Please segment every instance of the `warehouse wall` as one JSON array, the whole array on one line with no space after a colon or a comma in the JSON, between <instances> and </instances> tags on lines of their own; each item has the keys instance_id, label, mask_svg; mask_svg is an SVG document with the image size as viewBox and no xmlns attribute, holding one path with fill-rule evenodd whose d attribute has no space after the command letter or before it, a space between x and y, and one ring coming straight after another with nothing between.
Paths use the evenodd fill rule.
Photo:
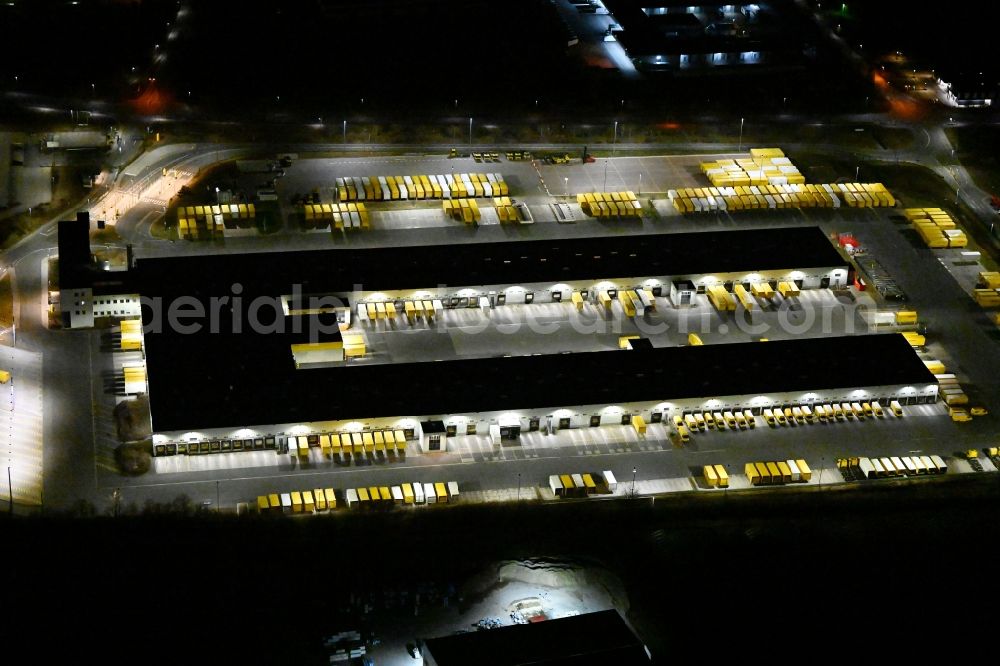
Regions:
<instances>
[{"instance_id":1,"label":"warehouse wall","mask_svg":"<svg viewBox=\"0 0 1000 666\"><path fill-rule=\"evenodd\" d=\"M843 266L807 269L780 269L749 272L667 276L645 276L620 278L572 280L558 283L527 283L516 285L439 286L422 289L412 289L374 292L361 289L350 294L338 294L342 298L347 298L351 303L421 299L469 298L505 294L507 304L525 303L525 294L532 293L534 303L548 303L553 301L552 293L559 293L564 301L568 300L574 291L590 291L593 298L599 290L664 287L664 297L669 286L673 281L688 280L699 286L707 286L729 282L794 281L801 280L804 289L819 288L824 277L828 278L831 286L847 286L848 266Z\"/></svg>"},{"instance_id":2,"label":"warehouse wall","mask_svg":"<svg viewBox=\"0 0 1000 666\"><path fill-rule=\"evenodd\" d=\"M94 296L90 288L68 288L60 291L60 307L63 317L64 324L69 328L93 328L95 318L112 316L121 317L138 317L141 313L139 294L119 294Z\"/></svg>"},{"instance_id":3,"label":"warehouse wall","mask_svg":"<svg viewBox=\"0 0 1000 666\"><path fill-rule=\"evenodd\" d=\"M899 399L904 405L916 402L937 402L938 384L915 386L886 386L852 387L813 392L780 392L755 396L726 396L669 401L653 401L604 405L590 405L560 408L523 409L465 414L436 415L315 422L307 424L283 424L202 431L158 433L153 442L188 441L257 437L272 435L280 436L387 429L413 430L412 444L419 441L423 450L427 451L427 442L420 428L420 420L439 420L452 427L456 436L471 434L486 436L490 435L490 426L519 424L522 432L560 430L560 420L568 418L570 429L591 427L592 417L601 425L628 425L631 415L641 415L647 423L670 422L673 416L696 412L752 409L758 415L763 408L833 402L861 402L880 399L886 407L889 399ZM442 438L442 450L447 450L450 437Z\"/></svg>"}]
</instances>

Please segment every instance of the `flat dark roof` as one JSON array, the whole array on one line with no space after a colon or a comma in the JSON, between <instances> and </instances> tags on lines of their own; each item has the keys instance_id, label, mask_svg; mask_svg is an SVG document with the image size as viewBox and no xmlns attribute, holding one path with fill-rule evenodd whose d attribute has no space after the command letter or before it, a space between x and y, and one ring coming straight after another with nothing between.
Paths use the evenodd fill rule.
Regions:
<instances>
[{"instance_id":1,"label":"flat dark roof","mask_svg":"<svg viewBox=\"0 0 1000 666\"><path fill-rule=\"evenodd\" d=\"M530 624L516 625L426 640L425 657L429 663L439 666L589 666L595 664L607 664L617 666L636 666L651 663L640 640L631 630L616 610L607 610Z\"/></svg>"},{"instance_id":2,"label":"flat dark roof","mask_svg":"<svg viewBox=\"0 0 1000 666\"><path fill-rule=\"evenodd\" d=\"M89 234L89 213L78 213L77 218L73 220L62 220L58 222L58 252L60 272L60 283L68 288L81 287L89 287L92 280L93 266Z\"/></svg>"},{"instance_id":3,"label":"flat dark roof","mask_svg":"<svg viewBox=\"0 0 1000 666\"><path fill-rule=\"evenodd\" d=\"M230 295L232 285L239 282L244 296L292 294L292 285L298 285L304 295L352 291L357 284L367 291L431 288L441 285L466 286L497 284L514 285L525 283L654 275L675 276L731 272L847 266L845 261L819 227L792 227L745 230L613 236L434 246L351 248L293 252L208 255L138 259L136 277L139 293L145 296L195 296Z\"/></svg>"},{"instance_id":4,"label":"flat dark roof","mask_svg":"<svg viewBox=\"0 0 1000 666\"><path fill-rule=\"evenodd\" d=\"M618 351L470 359L404 364L354 364L331 368L295 370L285 337L202 333L163 333L146 335L147 363L153 425L156 432L398 416L426 416L518 409L547 408L736 395L748 395L886 385L926 385L936 381L902 335L886 334L695 346L653 348L644 352Z\"/></svg>"}]
</instances>

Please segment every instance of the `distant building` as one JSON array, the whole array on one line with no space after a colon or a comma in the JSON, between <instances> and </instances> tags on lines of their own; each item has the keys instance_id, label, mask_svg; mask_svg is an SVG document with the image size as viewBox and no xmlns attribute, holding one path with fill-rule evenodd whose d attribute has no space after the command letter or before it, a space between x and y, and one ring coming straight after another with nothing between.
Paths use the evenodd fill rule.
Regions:
<instances>
[{"instance_id":1,"label":"distant building","mask_svg":"<svg viewBox=\"0 0 1000 666\"><path fill-rule=\"evenodd\" d=\"M423 652L423 666L606 666L638 666L651 664L648 649L615 609L532 623L517 625L426 640Z\"/></svg>"},{"instance_id":2,"label":"distant building","mask_svg":"<svg viewBox=\"0 0 1000 666\"><path fill-rule=\"evenodd\" d=\"M956 106L966 108L975 108L990 107L997 94L996 86L987 82L985 76L980 72L969 73L959 72L950 76L948 80L938 79L939 85L944 89L949 100Z\"/></svg>"},{"instance_id":3,"label":"distant building","mask_svg":"<svg viewBox=\"0 0 1000 666\"><path fill-rule=\"evenodd\" d=\"M648 71L667 71L677 73L696 73L700 71L749 66L771 66L784 68L803 65L807 45L801 41L802 31L791 26L792 12L784 12L779 3L735 3L710 1L692 5L690 1L668 0L603 0L618 27L613 34L637 69Z\"/></svg>"},{"instance_id":4,"label":"distant building","mask_svg":"<svg viewBox=\"0 0 1000 666\"><path fill-rule=\"evenodd\" d=\"M94 327L95 319L107 317L133 318L141 315L139 294L130 292L127 272L111 272L98 265L91 251L90 242L90 213L80 212L75 220L60 221L58 225L59 275L59 292L58 305L62 326L73 329Z\"/></svg>"}]
</instances>

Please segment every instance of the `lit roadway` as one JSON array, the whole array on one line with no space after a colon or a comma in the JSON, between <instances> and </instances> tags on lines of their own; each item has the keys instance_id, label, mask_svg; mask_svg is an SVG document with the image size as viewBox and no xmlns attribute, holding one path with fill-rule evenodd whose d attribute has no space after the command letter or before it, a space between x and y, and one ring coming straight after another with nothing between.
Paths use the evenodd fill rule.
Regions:
<instances>
[{"instance_id":1,"label":"lit roadway","mask_svg":"<svg viewBox=\"0 0 1000 666\"><path fill-rule=\"evenodd\" d=\"M227 508L270 488L328 486L344 487L347 481L307 481L302 471L271 467L153 475L128 480L117 475L107 442L115 437L109 407L114 401L105 391L111 363L103 348L101 331L50 331L42 324L45 317L44 263L57 249L54 219L4 254L3 263L14 268L16 295L19 300L18 346L44 353L44 431L45 505L64 509L87 500L103 511L110 505L113 488L123 488L123 501L141 504L146 500L167 501L183 494L197 501L216 501L216 492ZM571 459L529 458L510 454L499 467L452 464L446 471L433 468L430 458L416 455L405 464L418 470L414 472L390 465L372 470L372 483L395 483L408 480L457 480L472 488L512 487L519 472L525 487L536 485L547 476L579 462ZM955 167L947 137L939 127L917 128L914 143L908 150L857 150L835 145L781 143L794 156L796 148L820 148L834 154L917 163L934 169L961 185L959 194L988 226L995 215L989 208L987 194L975 187L964 168ZM269 238L266 248L255 238L227 239L225 246L156 240L149 233L149 227L164 210L160 205L139 202L118 221L118 234L135 246L138 256L165 256L193 252L230 252L317 247L316 236L285 232ZM652 443L621 451L629 456L626 462L614 464L595 457L593 467L612 467L620 472L635 465L648 477L687 476L691 458L680 455L668 445ZM252 147L197 144L187 156L153 159L136 181L159 174L164 167L192 170L249 153ZM339 151L350 153L418 151L444 154L457 143L412 146L334 143L308 146L282 145L267 150L272 156L282 152ZM905 437L947 442L950 433L964 440L975 431L985 435L992 416L956 433L955 426L940 416L916 419ZM710 143L672 144L616 144L618 153L733 152L734 145ZM752 436L768 447L782 448L784 442L832 439L823 427L812 427L768 439L766 426L751 434L732 434L743 441ZM436 228L407 231L409 242L450 242L467 232L463 229ZM535 225L527 234L534 238L562 236L574 226L574 234L601 229L596 224L589 231L586 225ZM519 144L515 146L489 145L490 150L520 149L577 153L580 144ZM864 425L859 445L866 449L865 437L872 435L873 450L886 439L878 424ZM499 227L477 229L476 240L502 240L504 231ZM867 115L840 119L842 125L884 121L881 116ZM948 285L939 296L954 299L963 297ZM469 170L502 170L501 165L474 165ZM697 444L724 437L721 433L695 438ZM362 472L349 485L368 483ZM378 241L383 234L371 233L367 242ZM259 482L259 477L277 475L272 482ZM973 354L965 370L976 370ZM826 464L839 452L829 448ZM609 145L592 145L592 150L609 150ZM921 284L914 284L910 295L920 293ZM817 451L825 451L823 442L816 442ZM907 266L887 266L904 272ZM476 452L469 450L467 458L476 458ZM252 153L265 152L259 145ZM744 461L746 452L735 454ZM218 489L214 480L224 480Z\"/></svg>"}]
</instances>

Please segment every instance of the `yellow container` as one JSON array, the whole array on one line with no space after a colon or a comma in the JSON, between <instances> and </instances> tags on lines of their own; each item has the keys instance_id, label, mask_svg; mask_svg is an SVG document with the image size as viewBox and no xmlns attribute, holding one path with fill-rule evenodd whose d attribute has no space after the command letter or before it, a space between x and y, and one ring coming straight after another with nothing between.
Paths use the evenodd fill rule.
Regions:
<instances>
[{"instance_id":1,"label":"yellow container","mask_svg":"<svg viewBox=\"0 0 1000 666\"><path fill-rule=\"evenodd\" d=\"M717 487L719 479L715 470L712 465L705 465L703 468L703 473L705 480L706 484L710 487Z\"/></svg>"},{"instance_id":2,"label":"yellow container","mask_svg":"<svg viewBox=\"0 0 1000 666\"><path fill-rule=\"evenodd\" d=\"M718 486L724 488L729 487L729 476L725 469L723 465L719 464L715 464L714 469L715 473L718 478Z\"/></svg>"}]
</instances>

